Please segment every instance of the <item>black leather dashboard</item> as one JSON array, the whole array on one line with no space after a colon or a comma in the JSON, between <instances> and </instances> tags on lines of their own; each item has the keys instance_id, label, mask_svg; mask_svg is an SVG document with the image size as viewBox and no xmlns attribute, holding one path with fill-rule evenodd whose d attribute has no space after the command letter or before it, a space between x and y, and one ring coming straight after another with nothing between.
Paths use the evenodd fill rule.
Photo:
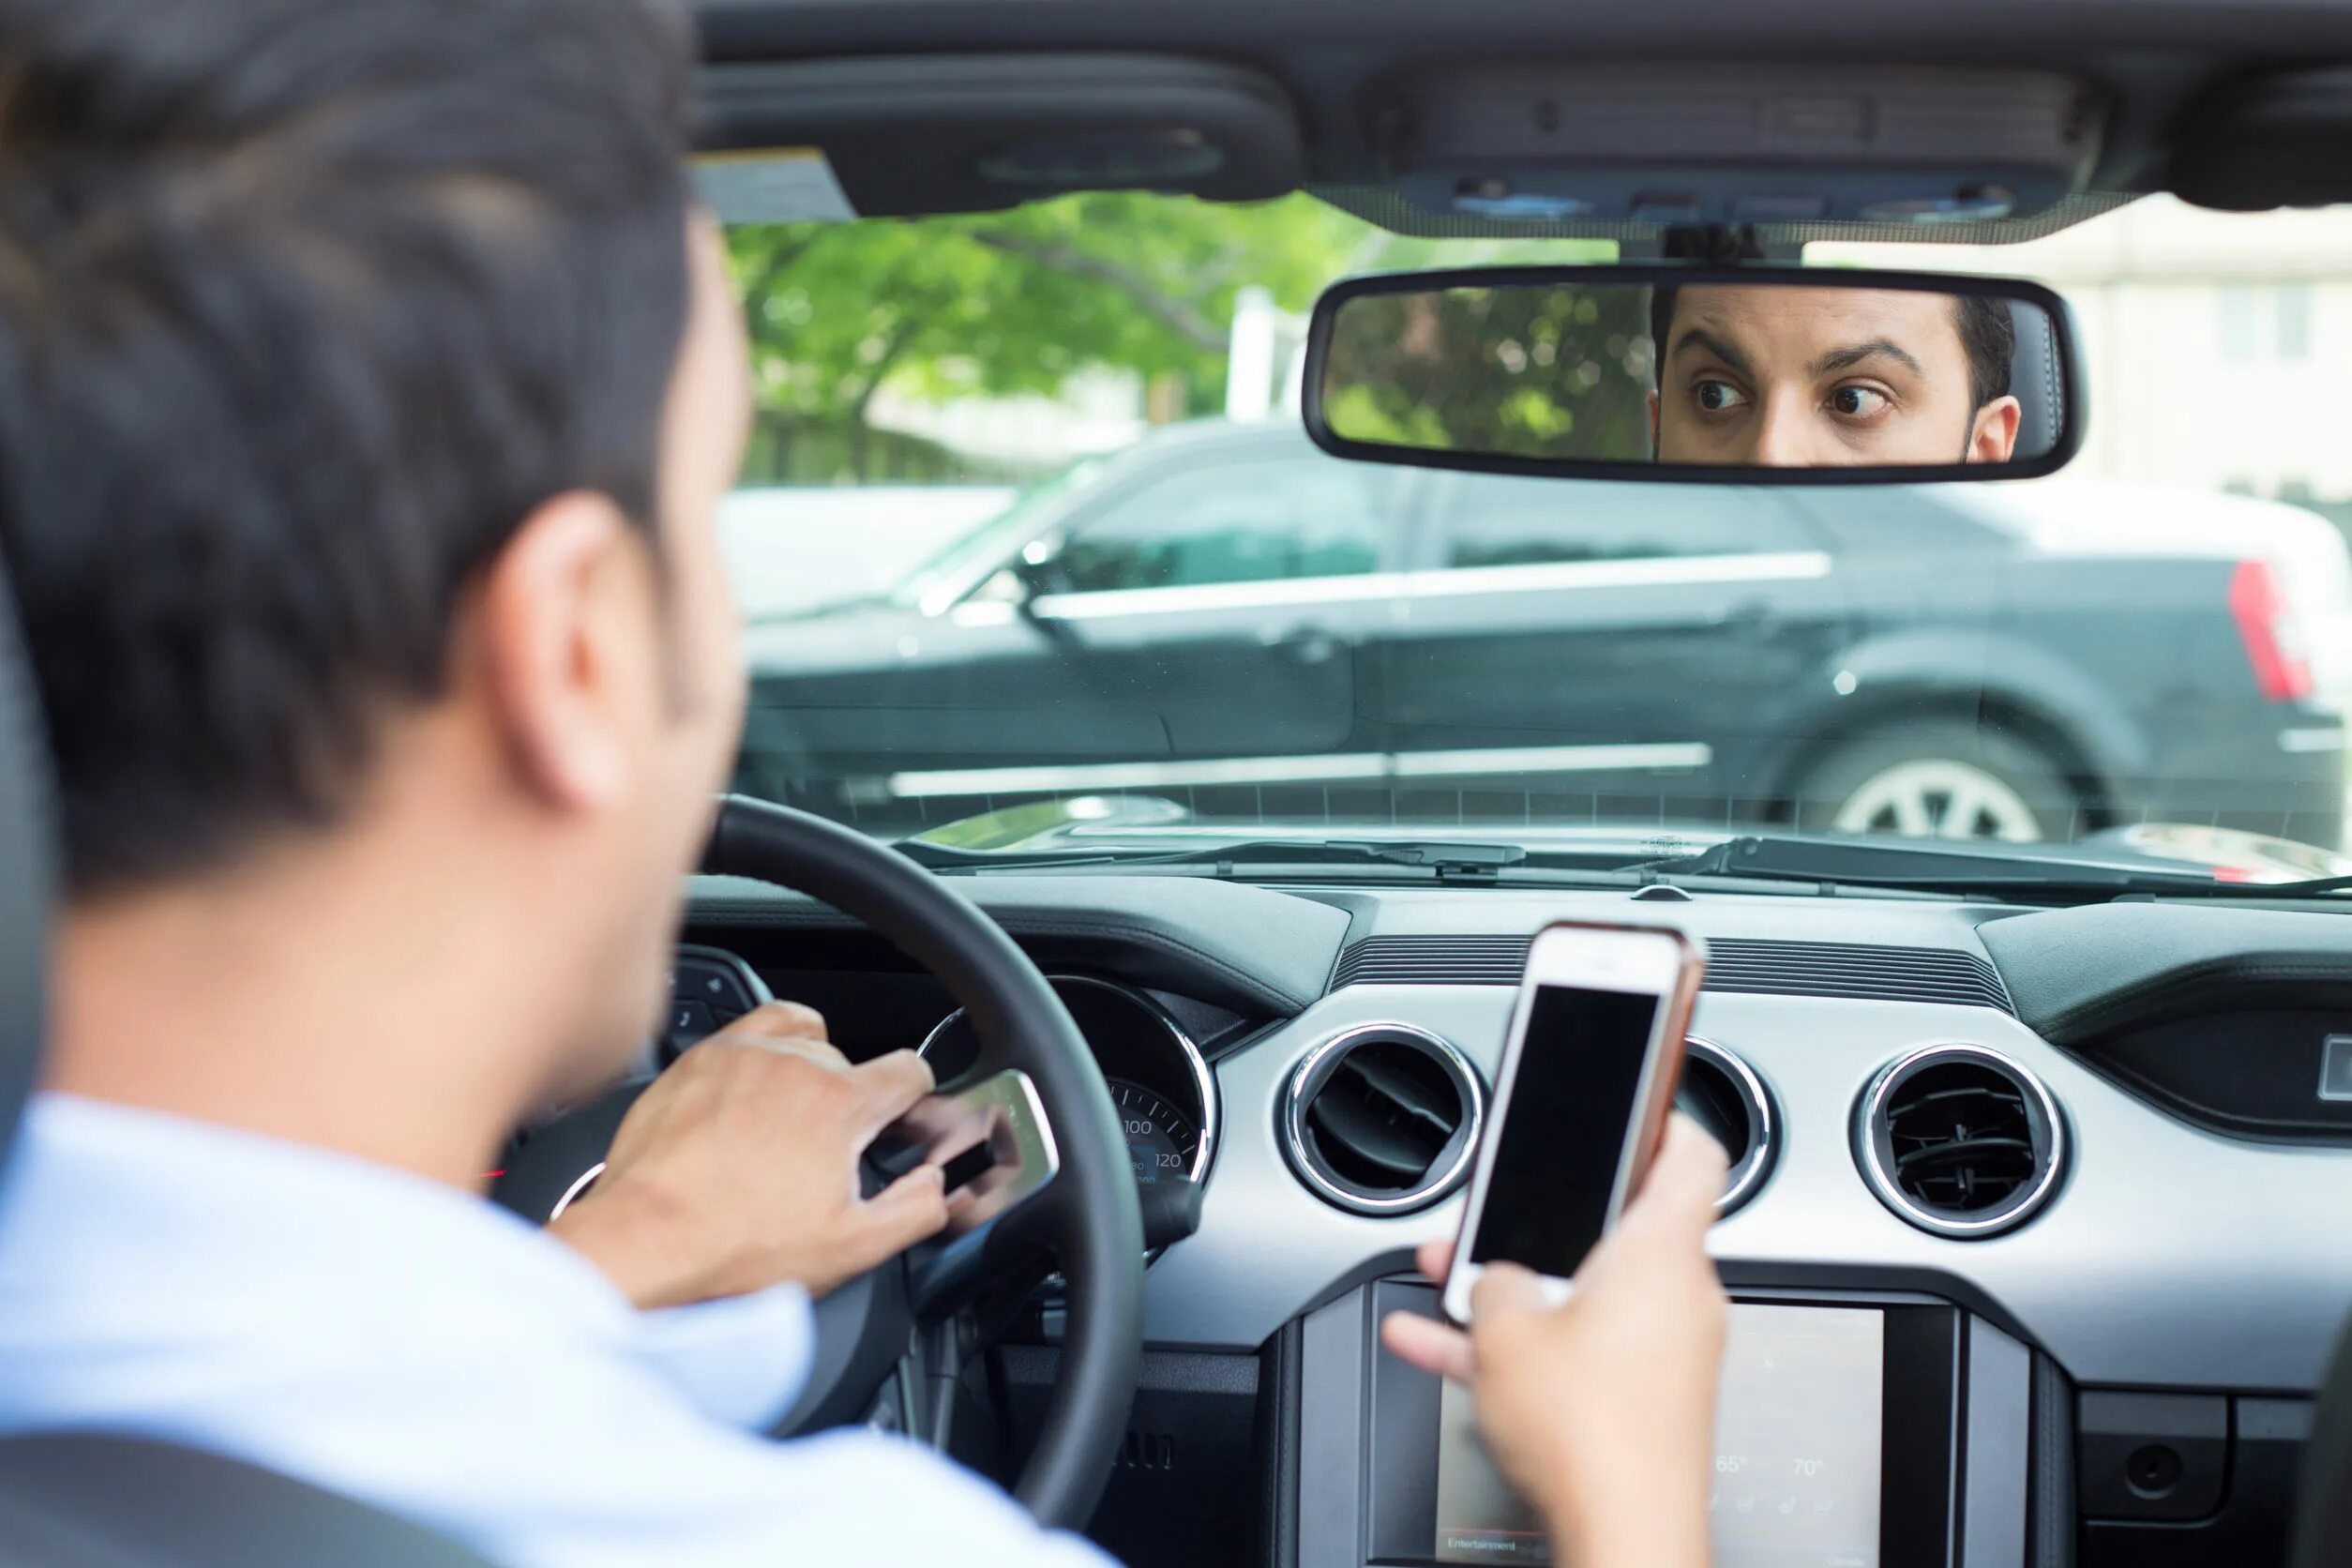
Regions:
<instances>
[{"instance_id":1,"label":"black leather dashboard","mask_svg":"<svg viewBox=\"0 0 2352 1568\"><path fill-rule=\"evenodd\" d=\"M2257 1007L2284 1002L2352 1008L2352 907L2342 914L2151 902L2122 902L2044 911L1987 922L1979 932L2024 1022L2055 1045L2066 1048L2128 1029L2200 1014Z\"/></svg>"},{"instance_id":2,"label":"black leather dashboard","mask_svg":"<svg viewBox=\"0 0 2352 1568\"><path fill-rule=\"evenodd\" d=\"M1265 889L1203 878L1080 875L986 875L960 879L957 887L998 920L1044 968L1092 965L1111 968L1132 984L1194 996L1237 1012L1289 1016L1302 1010L1322 994L1350 922L1341 909ZM849 919L812 898L740 879L697 877L691 886L692 925L702 929L790 927L823 931L854 929Z\"/></svg>"}]
</instances>

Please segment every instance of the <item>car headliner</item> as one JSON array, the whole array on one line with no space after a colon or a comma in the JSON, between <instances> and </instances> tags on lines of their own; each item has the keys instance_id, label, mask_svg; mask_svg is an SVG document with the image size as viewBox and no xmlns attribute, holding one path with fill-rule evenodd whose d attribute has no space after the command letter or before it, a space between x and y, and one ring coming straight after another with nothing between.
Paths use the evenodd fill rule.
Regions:
<instances>
[{"instance_id":1,"label":"car headliner","mask_svg":"<svg viewBox=\"0 0 2352 1568\"><path fill-rule=\"evenodd\" d=\"M1119 51L1218 61L1263 71L1292 98L1304 142L1307 186L1361 191L1389 185L1366 97L1384 81L1437 62L1554 60L1664 66L1709 63L1999 68L2063 71L2106 94L2111 116L2087 189L2128 194L2168 188L2168 169L2185 111L2254 70L2352 60L2352 6L2331 0L1990 0L1962 8L1923 0L1776 0L1761 6L1726 6L1719 0L697 0L710 68L858 57ZM2026 235L1988 223L1967 234L1939 229L1937 239L2013 240ZM1542 236L1542 225L1514 225L1519 237Z\"/></svg>"}]
</instances>

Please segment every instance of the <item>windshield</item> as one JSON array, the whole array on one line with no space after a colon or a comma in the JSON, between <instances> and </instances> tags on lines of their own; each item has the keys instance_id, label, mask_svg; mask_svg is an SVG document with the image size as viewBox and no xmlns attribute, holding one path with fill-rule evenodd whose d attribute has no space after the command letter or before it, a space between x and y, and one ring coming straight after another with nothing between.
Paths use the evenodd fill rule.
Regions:
<instances>
[{"instance_id":1,"label":"windshield","mask_svg":"<svg viewBox=\"0 0 2352 1568\"><path fill-rule=\"evenodd\" d=\"M936 614L1002 570L1039 535L1039 520L1062 495L1085 484L1102 467L1102 459L1085 456L1019 491L1003 509L966 534L951 536L943 547L896 584L891 596L900 605L926 608Z\"/></svg>"},{"instance_id":2,"label":"windshield","mask_svg":"<svg viewBox=\"0 0 2352 1568\"><path fill-rule=\"evenodd\" d=\"M2005 272L2050 283L2075 311L2090 414L2087 446L2065 475L2028 483L1776 490L1524 479L1343 462L1309 445L1296 413L1304 314L1324 283L1377 268L1611 258L1607 243L1414 240L1390 234L1304 196L1239 208L1149 195L1087 195L982 217L736 228L731 240L754 336L761 410L749 467L726 517L728 551L750 622L753 699L736 787L897 837L1021 807L968 841L1006 846L1038 830L1114 839L1445 837L1531 846L1702 842L1740 834L1981 840L2059 876L2065 845L2257 882L2343 872L2344 697L2352 687L2352 458L2324 377L2352 346L2352 211L2229 217L2144 199L2033 244L1996 249L1815 245L1807 264ZM1594 334L1612 376L1650 364L1637 322L1618 340ZM1597 362L1557 367L1569 386L1600 381ZM2013 389L2035 417L2031 370Z\"/></svg>"}]
</instances>

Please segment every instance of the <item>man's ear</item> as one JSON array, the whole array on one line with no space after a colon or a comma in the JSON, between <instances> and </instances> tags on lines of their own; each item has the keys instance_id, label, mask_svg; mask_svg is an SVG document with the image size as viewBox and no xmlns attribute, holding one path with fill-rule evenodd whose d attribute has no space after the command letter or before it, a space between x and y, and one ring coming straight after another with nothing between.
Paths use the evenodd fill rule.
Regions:
<instances>
[{"instance_id":1,"label":"man's ear","mask_svg":"<svg viewBox=\"0 0 2352 1568\"><path fill-rule=\"evenodd\" d=\"M475 643L489 718L521 786L558 810L592 810L626 794L636 758L632 708L646 703L658 680L652 643L653 573L648 542L608 496L572 490L550 499L531 514L484 571L478 585Z\"/></svg>"},{"instance_id":2,"label":"man's ear","mask_svg":"<svg viewBox=\"0 0 2352 1568\"><path fill-rule=\"evenodd\" d=\"M2021 402L2013 396L2003 396L1979 410L1973 427L1966 461L2005 463L2011 461L2022 415Z\"/></svg>"}]
</instances>

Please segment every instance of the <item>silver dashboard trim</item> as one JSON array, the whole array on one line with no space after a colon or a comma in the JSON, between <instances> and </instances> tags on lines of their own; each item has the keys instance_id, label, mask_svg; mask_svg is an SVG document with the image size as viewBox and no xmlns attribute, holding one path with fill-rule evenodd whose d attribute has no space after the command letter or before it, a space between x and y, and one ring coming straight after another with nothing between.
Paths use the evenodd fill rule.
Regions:
<instances>
[{"instance_id":1,"label":"silver dashboard trim","mask_svg":"<svg viewBox=\"0 0 2352 1568\"><path fill-rule=\"evenodd\" d=\"M1285 1153L1293 1171L1323 1200L1353 1214L1380 1217L1412 1213L1445 1199L1463 1183L1475 1157L1485 1111L1485 1088L1477 1069L1458 1048L1440 1035L1401 1021L1359 1024L1330 1036L1304 1053L1287 1080L1280 1111ZM1436 1180L1411 1193L1389 1199L1367 1198L1340 1187L1315 1169L1306 1156L1305 1102L1328 1076L1322 1065L1344 1048L1375 1038L1410 1040L1430 1050L1458 1082L1468 1108L1467 1123L1455 1157Z\"/></svg>"},{"instance_id":2,"label":"silver dashboard trim","mask_svg":"<svg viewBox=\"0 0 2352 1568\"><path fill-rule=\"evenodd\" d=\"M1369 1285L1342 1295L1304 1316L1300 1339L1296 1568L1363 1568L1366 1477L1367 1366L1372 1349Z\"/></svg>"},{"instance_id":3,"label":"silver dashboard trim","mask_svg":"<svg viewBox=\"0 0 2352 1568\"><path fill-rule=\"evenodd\" d=\"M1090 987L1117 995L1148 1012L1174 1044L1189 1069L1201 1109L1199 1142L1186 1176L1194 1182L1205 1181L1213 1164L1221 1124L1221 1097L1216 1078L1200 1048L1179 1024L1147 995L1135 988L1084 974L1048 972L1048 984ZM917 1048L917 1054L926 1057L938 1037L965 1014L959 1006L933 1025Z\"/></svg>"},{"instance_id":4,"label":"silver dashboard trim","mask_svg":"<svg viewBox=\"0 0 2352 1568\"><path fill-rule=\"evenodd\" d=\"M1718 1217L1733 1213L1751 1199L1768 1178L1777 1155L1780 1134L1770 1091L1750 1064L1737 1053L1706 1037L1695 1034L1686 1037L1685 1053L1708 1063L1730 1078L1745 1103L1750 1125L1751 1148L1745 1156L1730 1168L1725 1188L1714 1202Z\"/></svg>"},{"instance_id":5,"label":"silver dashboard trim","mask_svg":"<svg viewBox=\"0 0 2352 1568\"><path fill-rule=\"evenodd\" d=\"M2164 1115L1991 1007L1711 992L1701 996L1693 1033L1733 1042L1773 1089L1784 1132L1772 1176L1744 1206L1711 1228L1707 1245L1737 1288L1832 1279L1854 1285L1927 1287L2002 1318L2080 1383L2307 1393L2320 1384L2352 1295L2352 1249L2344 1245L2342 1215L2352 1213L2352 1149L2239 1141ZM1510 987L1370 985L1334 991L1270 1035L1214 1063L1229 1113L1199 1232L1162 1255L1146 1274L1146 1334L1154 1344L1251 1353L1287 1322L1368 1277L1410 1272L1417 1244L1459 1230L1463 1194L1415 1214L1380 1218L1334 1209L1294 1175L1283 1150L1279 1109L1288 1079L1307 1045L1361 1023L1409 1019L1455 1042L1487 1074L1499 1061L1515 995ZM1854 1100L1887 1061L1922 1045L1953 1040L1980 1041L2028 1064L2064 1104L2071 1161L2062 1194L2031 1223L1991 1240L1959 1241L1922 1231L1892 1213L1861 1180L1847 1132ZM1959 924L1952 912L1862 900L1709 900L1678 909L1701 934L1818 933L1823 941ZM1482 896L1528 928L1576 914L1622 919L1623 893ZM1453 908L1467 897L1452 890L1402 900Z\"/></svg>"},{"instance_id":6,"label":"silver dashboard trim","mask_svg":"<svg viewBox=\"0 0 2352 1568\"><path fill-rule=\"evenodd\" d=\"M1958 1568L2019 1568L2026 1562L2028 1544L2028 1466L2031 1444L2031 1356L2028 1348L1987 1320L1971 1315L1966 1320L1966 1409L1958 1470L1963 1479L1963 1493L1953 1501L1961 1524Z\"/></svg>"},{"instance_id":7,"label":"silver dashboard trim","mask_svg":"<svg viewBox=\"0 0 2352 1568\"><path fill-rule=\"evenodd\" d=\"M1852 1140L1857 1166L1874 1196L1906 1221L1935 1235L1959 1240L1993 1237L2027 1222L2047 1203L2064 1176L2069 1155L2065 1121L2057 1101L2036 1073L2012 1056L1974 1043L1954 1041L1929 1045L1908 1052L1883 1065L1857 1103L1852 1124ZM1901 1190L1880 1158L1875 1131L1892 1088L1915 1070L1946 1059L1985 1063L2014 1077L2034 1097L2049 1130L2048 1159L2039 1178L2021 1199L1981 1219L1954 1219L1922 1208Z\"/></svg>"}]
</instances>

